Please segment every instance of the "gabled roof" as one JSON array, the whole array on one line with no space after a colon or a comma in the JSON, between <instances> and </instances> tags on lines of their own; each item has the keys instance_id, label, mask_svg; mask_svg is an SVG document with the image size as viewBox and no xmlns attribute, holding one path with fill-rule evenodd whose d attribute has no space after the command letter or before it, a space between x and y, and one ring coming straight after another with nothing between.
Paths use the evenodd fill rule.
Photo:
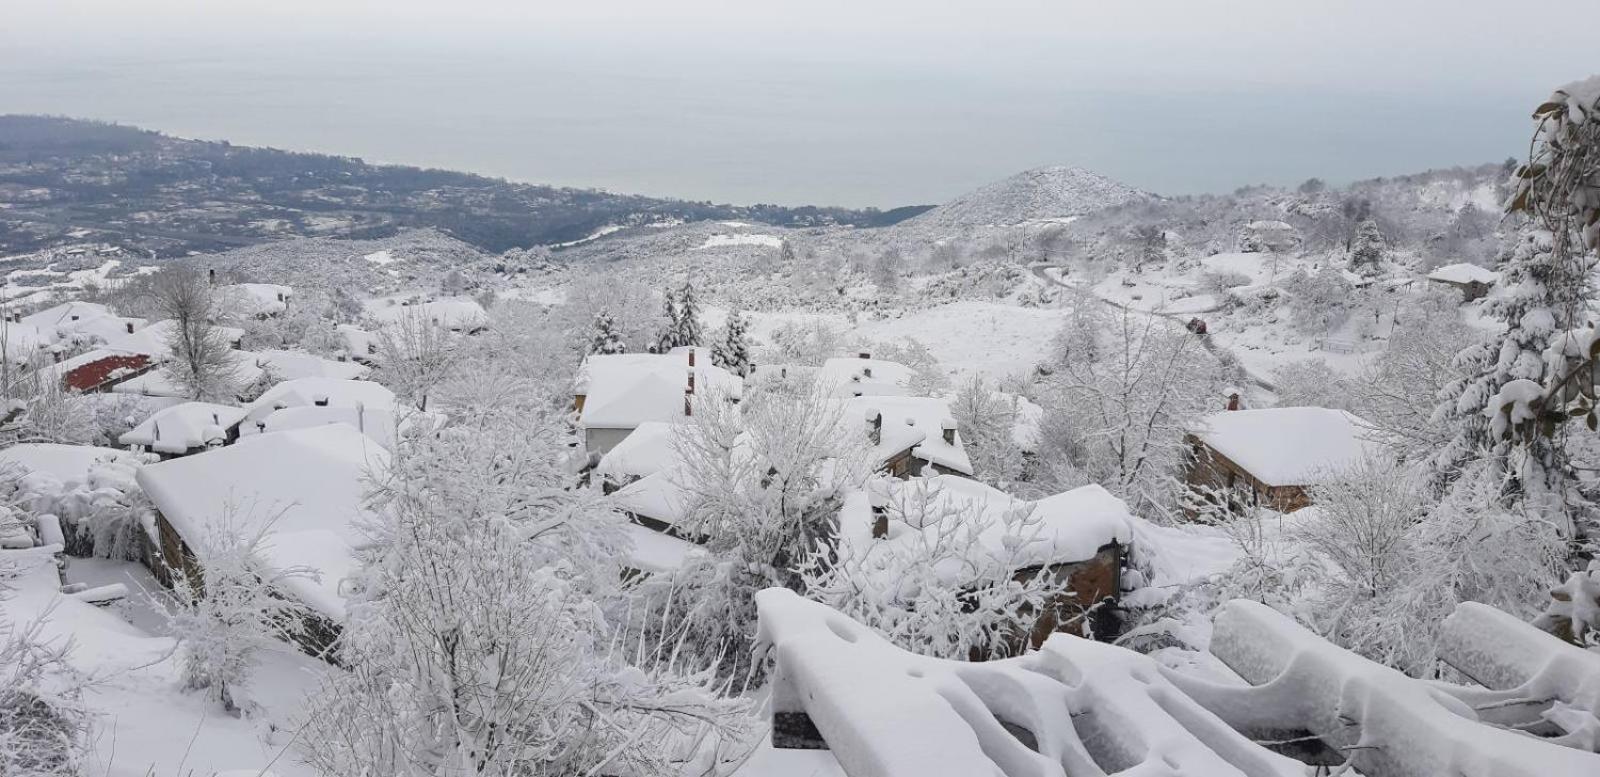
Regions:
<instances>
[{"instance_id":1,"label":"gabled roof","mask_svg":"<svg viewBox=\"0 0 1600 777\"><path fill-rule=\"evenodd\" d=\"M287 380L309 377L322 377L342 379L354 379L363 378L370 374L370 368L351 362L341 362L300 351L278 350L264 350L251 353L257 365L269 370L280 379Z\"/></svg>"},{"instance_id":2,"label":"gabled roof","mask_svg":"<svg viewBox=\"0 0 1600 777\"><path fill-rule=\"evenodd\" d=\"M418 417L428 418L420 414L413 414L402 421L397 419L393 408L386 407L301 405L277 410L240 427L240 437L334 424L344 424L356 429L387 450L393 452L400 432L409 427L412 420Z\"/></svg>"},{"instance_id":3,"label":"gabled roof","mask_svg":"<svg viewBox=\"0 0 1600 777\"><path fill-rule=\"evenodd\" d=\"M676 449L677 430L684 429L683 425L651 421L642 423L631 433L604 455L594 470L596 474L619 480L644 477L667 469L679 460Z\"/></svg>"},{"instance_id":4,"label":"gabled roof","mask_svg":"<svg viewBox=\"0 0 1600 777\"><path fill-rule=\"evenodd\" d=\"M256 283L240 283L221 287L220 291L224 296L228 312L253 316L266 314L270 315L284 312L293 293L290 287L278 284Z\"/></svg>"},{"instance_id":5,"label":"gabled roof","mask_svg":"<svg viewBox=\"0 0 1600 777\"><path fill-rule=\"evenodd\" d=\"M914 374L912 369L896 362L879 359L858 358L833 358L826 360L821 369L822 379L835 387L842 396L905 396L909 394L907 387Z\"/></svg>"},{"instance_id":6,"label":"gabled roof","mask_svg":"<svg viewBox=\"0 0 1600 777\"><path fill-rule=\"evenodd\" d=\"M863 435L870 429L874 416L882 416L881 441L874 447L874 455L880 464L907 450L915 457L951 470L971 475L972 471L971 461L964 449L960 435L956 434L954 443L945 442L944 433L947 429L954 430L956 422L946 400L922 397L865 396L848 399L846 405L848 426L862 429Z\"/></svg>"},{"instance_id":7,"label":"gabled roof","mask_svg":"<svg viewBox=\"0 0 1600 777\"><path fill-rule=\"evenodd\" d=\"M471 331L487 326L488 316L481 304L471 297L456 296L433 298L415 301L404 299L373 300L366 305L367 314L384 326L396 324L408 316L420 316L425 322L452 329Z\"/></svg>"},{"instance_id":8,"label":"gabled roof","mask_svg":"<svg viewBox=\"0 0 1600 777\"><path fill-rule=\"evenodd\" d=\"M1374 430L1369 423L1345 411L1318 407L1283 407L1220 412L1207 416L1194 435L1268 487L1313 485L1337 479L1344 471L1381 450L1373 438Z\"/></svg>"},{"instance_id":9,"label":"gabled roof","mask_svg":"<svg viewBox=\"0 0 1600 777\"><path fill-rule=\"evenodd\" d=\"M666 354L621 354L588 356L580 368L575 392L586 397L579 421L584 428L607 428L632 429L647 421L672 422L684 419L685 393L689 383L688 376L693 370L696 393L717 393L736 399L743 395L743 380L720 367L712 366L706 357L697 355L695 367L689 367L687 353Z\"/></svg>"},{"instance_id":10,"label":"gabled roof","mask_svg":"<svg viewBox=\"0 0 1600 777\"><path fill-rule=\"evenodd\" d=\"M367 499L372 480L386 475L391 460L387 451L350 426L335 424L249 437L232 445L143 467L136 478L160 513L185 540L203 566L206 540L220 530L250 531L272 522L262 561L272 572L302 567L316 571L318 578L290 578L284 585L298 600L337 621L343 618L346 606L339 587L355 566L354 551L366 542L358 523L376 516Z\"/></svg>"},{"instance_id":11,"label":"gabled roof","mask_svg":"<svg viewBox=\"0 0 1600 777\"><path fill-rule=\"evenodd\" d=\"M119 443L130 446L137 445L155 452L181 454L197 448L202 448L214 441L220 443L226 438L228 428L237 424L244 416L245 410L239 407L200 402L186 402L158 412L118 438Z\"/></svg>"},{"instance_id":12,"label":"gabled roof","mask_svg":"<svg viewBox=\"0 0 1600 777\"><path fill-rule=\"evenodd\" d=\"M67 484L86 482L90 471L98 464L119 459L138 459L137 455L127 451L104 447L48 443L22 443L0 449L0 464L14 465L28 472L45 474Z\"/></svg>"},{"instance_id":13,"label":"gabled roof","mask_svg":"<svg viewBox=\"0 0 1600 777\"><path fill-rule=\"evenodd\" d=\"M251 425L263 420L272 413L285 408L322 405L328 407L361 408L375 410L394 411L397 399L392 391L374 382L320 377L307 377L282 382L274 386L248 405L244 423Z\"/></svg>"},{"instance_id":14,"label":"gabled roof","mask_svg":"<svg viewBox=\"0 0 1600 777\"><path fill-rule=\"evenodd\" d=\"M1493 284L1499 281L1499 273L1480 266L1468 263L1457 263L1440 267L1429 273L1427 277L1431 280L1449 283L1464 284L1475 282L1487 284Z\"/></svg>"}]
</instances>

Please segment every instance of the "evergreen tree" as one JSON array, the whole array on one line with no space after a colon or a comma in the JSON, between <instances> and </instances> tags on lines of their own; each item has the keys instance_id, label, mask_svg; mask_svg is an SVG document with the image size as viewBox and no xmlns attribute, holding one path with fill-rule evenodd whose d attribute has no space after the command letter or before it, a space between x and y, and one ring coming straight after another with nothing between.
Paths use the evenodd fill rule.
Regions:
<instances>
[{"instance_id":1,"label":"evergreen tree","mask_svg":"<svg viewBox=\"0 0 1600 777\"><path fill-rule=\"evenodd\" d=\"M677 323L677 346L697 346L702 344L703 330L699 317L698 303L691 283L686 280L679 293L678 308L679 319Z\"/></svg>"},{"instance_id":2,"label":"evergreen tree","mask_svg":"<svg viewBox=\"0 0 1600 777\"><path fill-rule=\"evenodd\" d=\"M669 289L665 295L665 319L664 328L658 338L656 350L659 353L666 353L678 345L677 339L681 324L681 319L677 304L671 291Z\"/></svg>"},{"instance_id":3,"label":"evergreen tree","mask_svg":"<svg viewBox=\"0 0 1600 777\"><path fill-rule=\"evenodd\" d=\"M588 353L601 355L625 353L625 345L616 330L616 324L609 312L602 311L596 316L588 349Z\"/></svg>"},{"instance_id":4,"label":"evergreen tree","mask_svg":"<svg viewBox=\"0 0 1600 777\"><path fill-rule=\"evenodd\" d=\"M713 363L741 377L748 376L752 368L750 361L750 346L747 334L747 324L740 311L734 311L730 316L724 329L723 337L712 346L711 356Z\"/></svg>"},{"instance_id":5,"label":"evergreen tree","mask_svg":"<svg viewBox=\"0 0 1600 777\"><path fill-rule=\"evenodd\" d=\"M1543 353L1553 335L1576 325L1589 293L1587 274L1574 272L1580 265L1558 260L1550 232L1540 229L1525 229L1502 261L1500 285L1508 292L1488 302L1488 313L1506 324L1506 332L1499 340L1471 345L1457 356L1456 363L1467 376L1448 385L1434 416L1456 431L1433 460L1433 486L1442 493L1452 488L1460 472L1477 459L1488 459L1488 476L1504 479L1503 497L1510 503L1532 498L1552 515L1572 516L1574 506L1579 503L1568 469L1564 441L1557 435L1538 435L1515 439L1492 434L1489 408L1502 388L1516 380L1542 381L1546 375Z\"/></svg>"},{"instance_id":6,"label":"evergreen tree","mask_svg":"<svg viewBox=\"0 0 1600 777\"><path fill-rule=\"evenodd\" d=\"M1353 270L1366 274L1374 274L1382 263L1385 253L1385 243L1384 238L1375 221L1369 218L1361 221L1357 227L1350 253L1350 264Z\"/></svg>"}]
</instances>

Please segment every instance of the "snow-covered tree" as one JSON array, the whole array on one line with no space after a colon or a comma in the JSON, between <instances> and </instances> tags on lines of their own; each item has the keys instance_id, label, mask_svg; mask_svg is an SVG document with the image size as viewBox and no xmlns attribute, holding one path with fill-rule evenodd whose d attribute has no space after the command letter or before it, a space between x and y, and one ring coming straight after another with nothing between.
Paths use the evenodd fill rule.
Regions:
<instances>
[{"instance_id":1,"label":"snow-covered tree","mask_svg":"<svg viewBox=\"0 0 1600 777\"><path fill-rule=\"evenodd\" d=\"M186 690L203 691L233 715L242 712L244 700L234 694L247 681L255 666L258 654L279 640L293 636L305 610L282 592L282 585L295 577L310 575L309 570L295 569L269 571L260 561L276 519L269 518L246 530L227 519L198 540L197 554L206 560L203 574L193 573L179 560L170 560L174 606L167 618L180 659L181 675Z\"/></svg>"},{"instance_id":2,"label":"snow-covered tree","mask_svg":"<svg viewBox=\"0 0 1600 777\"><path fill-rule=\"evenodd\" d=\"M742 739L746 702L722 696L707 672L686 669L667 652L623 653L625 641L608 615L624 582L618 560L626 553L620 518L587 492L568 490L560 463L560 440L546 425L503 414L405 443L377 497L385 512L354 578L340 658L349 671L334 674L306 725L318 735L305 740L310 762L329 774L468 775L678 774L696 763L709 774L718 750Z\"/></svg>"},{"instance_id":3,"label":"snow-covered tree","mask_svg":"<svg viewBox=\"0 0 1600 777\"><path fill-rule=\"evenodd\" d=\"M238 390L240 363L226 334L214 323L219 313L219 301L206 273L191 265L177 265L152 274L149 287L153 308L160 317L174 322L165 344L172 355L163 368L168 378L192 399L212 401L230 401Z\"/></svg>"},{"instance_id":4,"label":"snow-covered tree","mask_svg":"<svg viewBox=\"0 0 1600 777\"><path fill-rule=\"evenodd\" d=\"M712 346L711 356L713 363L741 377L749 375L752 367L751 362L750 345L747 330L747 322L740 311L735 310L730 313L721 336Z\"/></svg>"},{"instance_id":5,"label":"snow-covered tree","mask_svg":"<svg viewBox=\"0 0 1600 777\"><path fill-rule=\"evenodd\" d=\"M1352 286L1338 271L1331 268L1324 268L1313 275L1300 270L1290 279L1289 288L1293 290L1291 323L1300 332L1312 335L1326 335L1343 324L1349 315Z\"/></svg>"},{"instance_id":6,"label":"snow-covered tree","mask_svg":"<svg viewBox=\"0 0 1600 777\"><path fill-rule=\"evenodd\" d=\"M879 292L885 294L892 294L898 291L905 265L904 256L898 248L891 247L879 253L873 262L871 268L872 279Z\"/></svg>"},{"instance_id":7,"label":"snow-covered tree","mask_svg":"<svg viewBox=\"0 0 1600 777\"><path fill-rule=\"evenodd\" d=\"M902 648L923 655L958 660L1003 658L1023 647L1035 623L1048 612L1047 601L1068 592L1069 584L1048 574L1021 578L1014 571L1028 565L1022 558L1024 550L1039 539L1039 521L1025 502L999 516L987 515L979 503L947 498L927 480L882 483L890 492L883 505L888 540L863 539L842 544L834 555L814 555L803 571L806 594L871 627Z\"/></svg>"},{"instance_id":8,"label":"snow-covered tree","mask_svg":"<svg viewBox=\"0 0 1600 777\"><path fill-rule=\"evenodd\" d=\"M461 354L457 336L444 326L431 320L415 306L405 310L378 333L378 379L420 410L427 410L431 393L455 373Z\"/></svg>"},{"instance_id":9,"label":"snow-covered tree","mask_svg":"<svg viewBox=\"0 0 1600 777\"><path fill-rule=\"evenodd\" d=\"M804 592L803 569L813 554L828 552L834 543L838 513L846 493L860 486L870 468L866 429L846 423L842 403L826 385L815 383L763 394L736 406L710 391L697 396L693 418L674 442L684 467L672 476L683 493L687 514L676 530L703 539L710 555L680 572L680 586L693 593L678 598L692 607L682 614L701 655L720 656L726 676L750 671L748 649L754 634L754 592L775 585Z\"/></svg>"},{"instance_id":10,"label":"snow-covered tree","mask_svg":"<svg viewBox=\"0 0 1600 777\"><path fill-rule=\"evenodd\" d=\"M1175 515L1183 489L1177 480L1188 452L1183 440L1201 415L1220 409L1220 398L1231 377L1201 346L1197 337L1161 319L1126 313L1098 338L1101 359L1074 358L1058 365L1043 385L1044 412L1040 457L1043 485L1060 490L1095 481L1129 502L1136 513L1155 517Z\"/></svg>"},{"instance_id":11,"label":"snow-covered tree","mask_svg":"<svg viewBox=\"0 0 1600 777\"><path fill-rule=\"evenodd\" d=\"M1459 309L1459 295L1452 292L1430 292L1403 300L1396 308L1398 318L1383 350L1365 367L1357 380L1341 379L1337 383L1346 394L1350 409L1383 432L1376 438L1405 461L1422 461L1434 457L1455 431L1435 415L1440 395L1452 383L1467 377L1456 356L1479 340L1481 333L1463 323ZM1295 381L1279 381L1280 394L1286 387L1293 393Z\"/></svg>"},{"instance_id":12,"label":"snow-covered tree","mask_svg":"<svg viewBox=\"0 0 1600 777\"><path fill-rule=\"evenodd\" d=\"M625 353L626 349L625 345L616 331L615 321L609 312L602 311L595 317L587 353L591 355L604 355Z\"/></svg>"},{"instance_id":13,"label":"snow-covered tree","mask_svg":"<svg viewBox=\"0 0 1600 777\"><path fill-rule=\"evenodd\" d=\"M975 476L984 482L1003 488L1017 480L1022 475L1023 463L1022 450L1013 437L1018 415L1013 401L997 393L995 387L981 375L975 375L960 384L951 404L964 447L971 460Z\"/></svg>"},{"instance_id":14,"label":"snow-covered tree","mask_svg":"<svg viewBox=\"0 0 1600 777\"><path fill-rule=\"evenodd\" d=\"M698 346L704 343L704 332L700 317L700 307L691 281L686 280L679 291L677 331L675 337L677 346Z\"/></svg>"},{"instance_id":15,"label":"snow-covered tree","mask_svg":"<svg viewBox=\"0 0 1600 777\"><path fill-rule=\"evenodd\" d=\"M664 295L664 314L662 328L656 341L656 352L665 353L680 345L679 338L682 325L682 318L672 290L668 290Z\"/></svg>"},{"instance_id":16,"label":"snow-covered tree","mask_svg":"<svg viewBox=\"0 0 1600 777\"><path fill-rule=\"evenodd\" d=\"M941 396L949 389L950 383L943 366L923 342L915 337L907 337L902 339L878 341L871 345L871 352L875 357L901 364L913 370L905 387L910 396Z\"/></svg>"},{"instance_id":17,"label":"snow-covered tree","mask_svg":"<svg viewBox=\"0 0 1600 777\"><path fill-rule=\"evenodd\" d=\"M1352 270L1369 275L1377 273L1383 264L1387 250L1385 239L1375 220L1368 218L1358 222L1350 249L1349 260Z\"/></svg>"}]
</instances>

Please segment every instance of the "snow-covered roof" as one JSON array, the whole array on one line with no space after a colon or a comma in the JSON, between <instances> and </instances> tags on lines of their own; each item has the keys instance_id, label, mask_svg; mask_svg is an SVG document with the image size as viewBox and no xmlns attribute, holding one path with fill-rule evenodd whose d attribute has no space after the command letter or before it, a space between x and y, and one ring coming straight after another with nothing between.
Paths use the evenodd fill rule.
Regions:
<instances>
[{"instance_id":1,"label":"snow-covered roof","mask_svg":"<svg viewBox=\"0 0 1600 777\"><path fill-rule=\"evenodd\" d=\"M703 355L697 355L694 368L689 367L687 353L663 354L621 354L588 356L580 368L574 393L586 395L579 423L586 428L632 429L648 421L672 422L684 419L685 394L691 369L695 375L695 392L715 392L730 398L742 397L743 381L738 376L714 365Z\"/></svg>"},{"instance_id":2,"label":"snow-covered roof","mask_svg":"<svg viewBox=\"0 0 1600 777\"><path fill-rule=\"evenodd\" d=\"M354 551L366 542L357 523L374 515L366 500L372 478L382 478L391 462L388 452L352 427L340 423L248 437L234 444L195 455L146 466L140 470L136 478L163 517L178 531L204 566L205 540L218 530L251 531L271 520L270 535L261 560L273 572L304 566L318 573L318 578L292 577L284 585L299 601L336 620L343 619L345 602L339 587L355 566Z\"/></svg>"},{"instance_id":3,"label":"snow-covered roof","mask_svg":"<svg viewBox=\"0 0 1600 777\"><path fill-rule=\"evenodd\" d=\"M120 436L119 441L123 445L143 447L154 452L180 454L196 448L201 448L214 441L219 443L226 439L228 428L237 424L245 415L244 408L201 402L186 402L158 412L134 428Z\"/></svg>"},{"instance_id":4,"label":"snow-covered roof","mask_svg":"<svg viewBox=\"0 0 1600 777\"><path fill-rule=\"evenodd\" d=\"M1095 556L1099 549L1114 541L1126 545L1133 539L1133 519L1124 502L1094 483L1035 501L1021 499L974 480L960 476L945 475L906 481L883 477L870 484L870 493L858 492L848 497L840 515L840 540L870 551L875 542L913 547L936 545L939 535L952 531L951 521L977 531L971 557L951 557L943 560L947 567L935 570L955 586L970 582L963 577L981 574L993 564L1005 563L1011 571L1037 566L1084 561ZM889 534L881 539L872 537L873 517L871 507L873 503L904 506L887 512L900 519L888 521ZM1020 547L1006 547L1007 534L1024 539ZM936 518L920 528L910 522Z\"/></svg>"},{"instance_id":5,"label":"snow-covered roof","mask_svg":"<svg viewBox=\"0 0 1600 777\"><path fill-rule=\"evenodd\" d=\"M693 495L680 484L684 478L680 468L669 468L634 481L609 496L613 505L623 511L662 522L670 525L680 523L687 516Z\"/></svg>"},{"instance_id":6,"label":"snow-covered roof","mask_svg":"<svg viewBox=\"0 0 1600 777\"><path fill-rule=\"evenodd\" d=\"M420 316L423 321L435 325L457 330L472 330L487 326L488 314L479 302L468 296L454 296L414 301L407 299L386 299L369 301L366 306L367 314L382 326L394 325L409 316Z\"/></svg>"},{"instance_id":7,"label":"snow-covered roof","mask_svg":"<svg viewBox=\"0 0 1600 777\"><path fill-rule=\"evenodd\" d=\"M287 380L308 377L322 377L344 379L364 378L370 374L370 368L356 363L331 360L301 351L277 350L264 350L250 353L257 365L269 370L280 379Z\"/></svg>"},{"instance_id":8,"label":"snow-covered roof","mask_svg":"<svg viewBox=\"0 0 1600 777\"><path fill-rule=\"evenodd\" d=\"M1369 423L1345 411L1313 407L1284 407L1219 412L1206 417L1195 435L1209 447L1226 457L1267 486L1295 486L1312 485L1336 479L1343 471L1381 450L1371 438L1374 432Z\"/></svg>"},{"instance_id":9,"label":"snow-covered roof","mask_svg":"<svg viewBox=\"0 0 1600 777\"><path fill-rule=\"evenodd\" d=\"M136 330L146 324L145 319L120 317L103 304L76 301L59 304L27 316L22 317L20 324L80 341L102 341L112 337L128 334L130 329Z\"/></svg>"},{"instance_id":10,"label":"snow-covered roof","mask_svg":"<svg viewBox=\"0 0 1600 777\"><path fill-rule=\"evenodd\" d=\"M1460 284L1476 283L1493 284L1499 280L1499 273L1480 266L1468 263L1458 263L1440 267L1429 273L1427 277L1431 280L1449 283Z\"/></svg>"},{"instance_id":11,"label":"snow-covered roof","mask_svg":"<svg viewBox=\"0 0 1600 777\"><path fill-rule=\"evenodd\" d=\"M628 522L623 529L630 539L630 550L628 556L628 566L646 572L670 573L681 568L691 556L706 553L701 547L685 540L662 533L636 523Z\"/></svg>"},{"instance_id":12,"label":"snow-covered roof","mask_svg":"<svg viewBox=\"0 0 1600 777\"><path fill-rule=\"evenodd\" d=\"M352 356L362 357L375 355L380 341L377 334L351 324L338 324L335 328L336 332L343 341L346 352Z\"/></svg>"},{"instance_id":13,"label":"snow-covered roof","mask_svg":"<svg viewBox=\"0 0 1600 777\"><path fill-rule=\"evenodd\" d=\"M124 332L110 334L104 337L105 347L112 350L146 354L158 359L167 359L170 355L169 339L176 323L171 320L163 320L138 328L131 334ZM230 343L237 344L243 337L245 333L243 329L219 325L212 328L224 335Z\"/></svg>"},{"instance_id":14,"label":"snow-covered roof","mask_svg":"<svg viewBox=\"0 0 1600 777\"><path fill-rule=\"evenodd\" d=\"M33 325L3 321L0 325L4 327L4 340L5 358L14 363L26 363L42 350L56 343L60 338L52 331L48 331Z\"/></svg>"},{"instance_id":15,"label":"snow-covered roof","mask_svg":"<svg viewBox=\"0 0 1600 777\"><path fill-rule=\"evenodd\" d=\"M842 396L904 396L909 393L907 387L914 374L912 369L896 362L879 359L853 357L849 358L832 358L825 361L821 369L821 378L837 389Z\"/></svg>"},{"instance_id":16,"label":"snow-covered roof","mask_svg":"<svg viewBox=\"0 0 1600 777\"><path fill-rule=\"evenodd\" d=\"M102 304L79 301L68 301L22 317L21 323L42 328L50 328L72 324L96 318L111 317L116 316L108 307Z\"/></svg>"},{"instance_id":17,"label":"snow-covered roof","mask_svg":"<svg viewBox=\"0 0 1600 777\"><path fill-rule=\"evenodd\" d=\"M263 283L242 283L220 287L229 313L252 316L278 314L287 310L288 303L293 295L292 289L286 285Z\"/></svg>"},{"instance_id":18,"label":"snow-covered roof","mask_svg":"<svg viewBox=\"0 0 1600 777\"><path fill-rule=\"evenodd\" d=\"M333 424L345 424L363 433L386 450L393 452L400 432L409 425L397 420L394 409L390 407L300 405L277 410L240 426L241 437Z\"/></svg>"},{"instance_id":19,"label":"snow-covered roof","mask_svg":"<svg viewBox=\"0 0 1600 777\"><path fill-rule=\"evenodd\" d=\"M908 449L916 458L965 474L972 474L971 461L963 446L959 433L955 434L953 443L945 442L945 430L954 430L956 422L946 399L914 397L864 396L847 399L846 406L847 429L859 418L863 435L870 429L875 415L881 415L882 429L879 443L874 447L874 455L881 463Z\"/></svg>"},{"instance_id":20,"label":"snow-covered roof","mask_svg":"<svg viewBox=\"0 0 1600 777\"><path fill-rule=\"evenodd\" d=\"M111 387L111 391L118 393L162 397L186 398L190 396L187 390L173 382L165 369L157 368L138 376L118 383ZM234 376L238 385L248 385L261 377L262 371L248 355L241 352L236 352Z\"/></svg>"},{"instance_id":21,"label":"snow-covered roof","mask_svg":"<svg viewBox=\"0 0 1600 777\"><path fill-rule=\"evenodd\" d=\"M643 422L631 433L604 455L594 470L596 474L620 481L648 476L667 469L679 460L676 450L677 430L683 429L682 425L655 421Z\"/></svg>"},{"instance_id":22,"label":"snow-covered roof","mask_svg":"<svg viewBox=\"0 0 1600 777\"><path fill-rule=\"evenodd\" d=\"M360 408L391 411L397 407L394 393L385 387L374 382L321 377L307 377L285 381L274 386L248 405L245 424L252 425L276 411L292 407L323 405L329 407Z\"/></svg>"},{"instance_id":23,"label":"snow-covered roof","mask_svg":"<svg viewBox=\"0 0 1600 777\"><path fill-rule=\"evenodd\" d=\"M0 464L15 465L28 472L46 474L64 483L83 482L92 468L100 463L131 456L130 452L111 448L92 446L45 443L24 443L0 449Z\"/></svg>"}]
</instances>

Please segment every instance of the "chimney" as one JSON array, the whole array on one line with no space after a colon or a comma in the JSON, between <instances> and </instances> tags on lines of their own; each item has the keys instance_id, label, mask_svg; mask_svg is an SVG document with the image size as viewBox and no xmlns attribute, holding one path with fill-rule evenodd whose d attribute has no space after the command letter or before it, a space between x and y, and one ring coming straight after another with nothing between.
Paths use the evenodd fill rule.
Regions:
<instances>
[{"instance_id":1,"label":"chimney","mask_svg":"<svg viewBox=\"0 0 1600 777\"><path fill-rule=\"evenodd\" d=\"M212 285L216 285L216 272L214 268L208 269L208 282Z\"/></svg>"},{"instance_id":2,"label":"chimney","mask_svg":"<svg viewBox=\"0 0 1600 777\"><path fill-rule=\"evenodd\" d=\"M886 511L884 507L875 505L871 509L871 513L873 517L872 530L872 536L875 540L887 537L888 531L888 521Z\"/></svg>"},{"instance_id":3,"label":"chimney","mask_svg":"<svg viewBox=\"0 0 1600 777\"><path fill-rule=\"evenodd\" d=\"M685 393L691 395L695 393L695 378L696 374L694 370L687 370L687 385Z\"/></svg>"},{"instance_id":4,"label":"chimney","mask_svg":"<svg viewBox=\"0 0 1600 777\"><path fill-rule=\"evenodd\" d=\"M943 439L946 444L950 445L954 445L956 441L956 422L950 419L943 420Z\"/></svg>"},{"instance_id":5,"label":"chimney","mask_svg":"<svg viewBox=\"0 0 1600 777\"><path fill-rule=\"evenodd\" d=\"M692 417L692 401L693 395L692 391L686 390L684 397L684 417Z\"/></svg>"},{"instance_id":6,"label":"chimney","mask_svg":"<svg viewBox=\"0 0 1600 777\"><path fill-rule=\"evenodd\" d=\"M860 359L871 359L871 353L866 351L857 352Z\"/></svg>"},{"instance_id":7,"label":"chimney","mask_svg":"<svg viewBox=\"0 0 1600 777\"><path fill-rule=\"evenodd\" d=\"M1241 409L1241 402L1240 395L1236 392L1230 394L1226 410L1231 411L1236 411Z\"/></svg>"},{"instance_id":8,"label":"chimney","mask_svg":"<svg viewBox=\"0 0 1600 777\"><path fill-rule=\"evenodd\" d=\"M872 370L869 366L865 368L863 368L861 376L869 379L873 377Z\"/></svg>"},{"instance_id":9,"label":"chimney","mask_svg":"<svg viewBox=\"0 0 1600 777\"><path fill-rule=\"evenodd\" d=\"M881 411L873 410L869 412L868 420L870 425L869 432L869 440L874 445L881 444L883 421Z\"/></svg>"},{"instance_id":10,"label":"chimney","mask_svg":"<svg viewBox=\"0 0 1600 777\"><path fill-rule=\"evenodd\" d=\"M695 349L691 347L688 351L688 366L692 368L695 367L696 363Z\"/></svg>"},{"instance_id":11,"label":"chimney","mask_svg":"<svg viewBox=\"0 0 1600 777\"><path fill-rule=\"evenodd\" d=\"M131 321L126 321L125 324L126 332L129 334L133 334L135 330L135 324Z\"/></svg>"}]
</instances>

